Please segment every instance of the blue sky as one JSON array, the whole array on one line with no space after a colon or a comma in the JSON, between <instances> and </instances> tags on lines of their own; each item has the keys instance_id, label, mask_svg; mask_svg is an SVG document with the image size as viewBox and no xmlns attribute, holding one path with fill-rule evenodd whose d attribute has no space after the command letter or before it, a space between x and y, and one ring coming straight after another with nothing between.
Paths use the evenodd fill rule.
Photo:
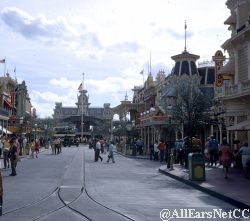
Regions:
<instances>
[{"instance_id":1,"label":"blue sky","mask_svg":"<svg viewBox=\"0 0 250 221\"><path fill-rule=\"evenodd\" d=\"M155 76L159 69L163 69L168 75L174 64L170 57L180 53L184 50L184 21L187 20L187 51L201 56L200 61L209 60L231 34L224 22L230 14L223 0L212 0L208 1L192 0L96 0L52 0L48 1L42 0L0 0L0 29L1 33L0 54L0 59L6 58L7 69L12 77L16 77L19 82L25 79L32 104L37 110L39 117L51 117L56 102L61 102L66 106L75 106L79 85L82 79L82 73L85 73L84 87L88 92L91 106L103 106L103 103L110 103L112 107L118 105L127 92L129 99L133 99L131 89L135 86L142 85L143 77L139 74L144 68L145 80L148 72L149 55L151 50L152 74ZM0 74L4 72L4 68L1 63ZM16 75L13 71L16 66Z\"/></svg>"}]
</instances>

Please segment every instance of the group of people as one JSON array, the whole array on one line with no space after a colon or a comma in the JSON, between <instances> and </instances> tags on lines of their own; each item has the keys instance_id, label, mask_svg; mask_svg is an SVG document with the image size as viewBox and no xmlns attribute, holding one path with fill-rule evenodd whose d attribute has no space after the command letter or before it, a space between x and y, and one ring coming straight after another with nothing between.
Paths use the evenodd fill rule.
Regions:
<instances>
[{"instance_id":1,"label":"group of people","mask_svg":"<svg viewBox=\"0 0 250 221\"><path fill-rule=\"evenodd\" d=\"M11 167L11 172L10 176L16 176L16 170L17 162L20 160L21 148L26 148L24 149L28 150L28 155L30 151L31 153L30 155L33 159L34 157L38 158L39 149L40 147L39 140L37 139L31 139L29 143L26 137L22 138L20 138L15 135L7 136L9 135L3 134L0 140L0 145L1 153L0 157L2 154L3 156L4 169Z\"/></svg>"},{"instance_id":2,"label":"group of people","mask_svg":"<svg viewBox=\"0 0 250 221\"><path fill-rule=\"evenodd\" d=\"M60 138L58 137L57 137L53 139L51 143L51 148L53 156L54 155L60 154L62 151L62 142Z\"/></svg>"},{"instance_id":3,"label":"group of people","mask_svg":"<svg viewBox=\"0 0 250 221\"><path fill-rule=\"evenodd\" d=\"M99 138L101 139L96 139L92 141L90 141L89 147L94 149L95 154L94 161L96 162L100 159L102 162L103 160L103 156L102 158L101 154L105 154L108 153L108 157L107 162L108 164L111 158L113 164L114 162L115 164L114 155L114 151L116 148L115 143L113 141L107 142L106 140Z\"/></svg>"},{"instance_id":4,"label":"group of people","mask_svg":"<svg viewBox=\"0 0 250 221\"><path fill-rule=\"evenodd\" d=\"M241 155L241 159L242 167L244 172L244 176L249 179L250 165L250 147L249 147L247 142L244 142L243 146L237 151L233 152L226 138L223 138L222 142L220 145L213 135L209 137L208 136L205 146L205 155L208 162L209 162L208 165L212 166L217 164L218 162L223 166L224 174L225 179L228 179L228 172L233 160L238 156Z\"/></svg>"},{"instance_id":5,"label":"group of people","mask_svg":"<svg viewBox=\"0 0 250 221\"><path fill-rule=\"evenodd\" d=\"M166 143L161 139L158 144L157 140L153 143L155 144L151 144L150 147L151 152L150 153L150 160L156 160L156 161L160 160L160 162L163 162L165 153L165 150L167 153L167 150L168 144Z\"/></svg>"},{"instance_id":6,"label":"group of people","mask_svg":"<svg viewBox=\"0 0 250 221\"><path fill-rule=\"evenodd\" d=\"M202 148L202 143L196 134L194 137L186 137L182 140L183 139L177 139L174 144L174 162L184 166L185 163L185 167L188 167L188 153L204 153L207 166L217 166L218 162L223 166L224 174L225 179L228 179L228 171L233 161L236 157L241 156L241 161L244 172L245 177L248 178L250 171L250 148L246 141L241 148L237 152L233 152L231 147L225 138L224 137L221 144L215 139L214 135L209 136L205 144L205 148ZM170 145L162 139L158 143L157 139L154 144L150 144L150 160L154 160L162 162L164 161L168 161L168 157L170 157Z\"/></svg>"},{"instance_id":7,"label":"group of people","mask_svg":"<svg viewBox=\"0 0 250 221\"><path fill-rule=\"evenodd\" d=\"M10 176L16 176L16 170L17 162L18 162L20 158L19 159L20 148L20 144L17 137L14 135L10 137L9 137L5 134L4 133L0 140L1 146L1 151L3 154L4 163L4 167L5 169L11 167L11 171Z\"/></svg>"}]
</instances>

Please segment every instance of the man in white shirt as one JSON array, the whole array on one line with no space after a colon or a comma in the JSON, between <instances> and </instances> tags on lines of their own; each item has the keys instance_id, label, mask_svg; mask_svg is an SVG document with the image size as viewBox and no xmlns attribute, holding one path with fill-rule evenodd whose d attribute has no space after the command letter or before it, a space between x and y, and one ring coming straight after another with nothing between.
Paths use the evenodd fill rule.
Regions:
<instances>
[{"instance_id":1,"label":"man in white shirt","mask_svg":"<svg viewBox=\"0 0 250 221\"><path fill-rule=\"evenodd\" d=\"M100 140L97 140L96 144L95 153L95 162L97 162L100 157L101 161L104 159L100 156L101 145Z\"/></svg>"}]
</instances>

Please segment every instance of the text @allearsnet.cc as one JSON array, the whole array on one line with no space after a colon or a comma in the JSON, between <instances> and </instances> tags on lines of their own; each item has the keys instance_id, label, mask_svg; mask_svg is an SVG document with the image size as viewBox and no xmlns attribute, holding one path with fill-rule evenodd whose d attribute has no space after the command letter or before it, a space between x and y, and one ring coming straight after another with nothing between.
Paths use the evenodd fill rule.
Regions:
<instances>
[{"instance_id":1,"label":"text @allearsnet.cc","mask_svg":"<svg viewBox=\"0 0 250 221\"><path fill-rule=\"evenodd\" d=\"M222 209L216 208L206 208L206 211L201 211L194 208L187 208L183 209L179 208L181 209L163 209L160 213L160 218L162 221L166 221L178 219L183 219L196 220L194 219L201 220L201 219L208 220L225 220L246 219L250 219L250 209L234 209L226 211Z\"/></svg>"}]
</instances>

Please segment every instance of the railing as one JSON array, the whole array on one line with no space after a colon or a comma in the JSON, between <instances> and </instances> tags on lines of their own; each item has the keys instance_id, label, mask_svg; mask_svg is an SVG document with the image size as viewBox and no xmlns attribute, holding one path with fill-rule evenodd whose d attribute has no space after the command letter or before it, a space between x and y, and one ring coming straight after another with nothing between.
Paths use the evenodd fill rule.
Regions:
<instances>
[{"instance_id":1,"label":"railing","mask_svg":"<svg viewBox=\"0 0 250 221\"><path fill-rule=\"evenodd\" d=\"M141 124L144 125L149 123L152 124L165 124L167 119L167 117L165 116L150 116L146 117L145 115L145 117L141 119Z\"/></svg>"},{"instance_id":2,"label":"railing","mask_svg":"<svg viewBox=\"0 0 250 221\"><path fill-rule=\"evenodd\" d=\"M250 96L250 80L248 80L248 81L236 84L237 85L228 86L224 86L220 88L216 88L215 93L216 97L226 97L224 98L231 97L240 96L249 94Z\"/></svg>"}]
</instances>

